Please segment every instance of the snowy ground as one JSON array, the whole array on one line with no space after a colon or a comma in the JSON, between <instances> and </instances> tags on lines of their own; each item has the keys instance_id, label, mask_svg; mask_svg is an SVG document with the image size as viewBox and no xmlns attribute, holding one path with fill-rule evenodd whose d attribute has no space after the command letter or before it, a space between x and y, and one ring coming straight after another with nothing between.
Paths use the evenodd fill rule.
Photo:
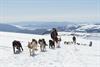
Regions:
<instances>
[{"instance_id":1,"label":"snowy ground","mask_svg":"<svg viewBox=\"0 0 100 67\"><path fill-rule=\"evenodd\" d=\"M47 45L47 52L43 52L37 51L35 56L33 56L33 57L29 55L29 52L27 47L27 43L29 40L30 42L32 38L34 38L38 40L40 38L45 38L47 42L48 45L48 40L50 39L50 35L36 35L28 34L12 33L4 32L0 32L0 67L100 67L100 41L99 37L95 37L95 38L91 36L87 37L87 35L91 35L93 34L89 34L83 33L85 34L77 33L81 35L77 37L77 42L83 43L84 44L89 44L90 41L93 41L93 45L94 46L90 47L87 45L86 46L82 45L81 46L72 44L70 45L66 45L65 46L64 41L72 41L72 36L68 35L71 33L64 33L66 32L59 33L61 36L62 40L61 44L61 48L57 48L53 50L54 49L49 49ZM19 54L13 54L12 47L12 41L15 40L20 40L24 49L25 50L21 53ZM99 34L97 35L99 36Z\"/></svg>"}]
</instances>

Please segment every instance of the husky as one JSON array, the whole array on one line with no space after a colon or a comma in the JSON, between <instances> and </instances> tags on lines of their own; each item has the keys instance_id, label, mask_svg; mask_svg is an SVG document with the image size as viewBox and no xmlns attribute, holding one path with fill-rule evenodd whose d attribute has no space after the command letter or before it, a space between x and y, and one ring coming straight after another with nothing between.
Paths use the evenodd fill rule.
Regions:
<instances>
[{"instance_id":1,"label":"husky","mask_svg":"<svg viewBox=\"0 0 100 67\"><path fill-rule=\"evenodd\" d=\"M32 39L32 42L28 42L28 46L30 54L30 56L35 54L35 51L39 50L36 48L38 47L37 42L35 39Z\"/></svg>"},{"instance_id":2,"label":"husky","mask_svg":"<svg viewBox=\"0 0 100 67\"><path fill-rule=\"evenodd\" d=\"M14 54L18 53L16 52L21 53L19 52L23 51L22 45L21 45L20 41L15 40L12 42L13 50ZM17 51L14 50L17 49Z\"/></svg>"}]
</instances>

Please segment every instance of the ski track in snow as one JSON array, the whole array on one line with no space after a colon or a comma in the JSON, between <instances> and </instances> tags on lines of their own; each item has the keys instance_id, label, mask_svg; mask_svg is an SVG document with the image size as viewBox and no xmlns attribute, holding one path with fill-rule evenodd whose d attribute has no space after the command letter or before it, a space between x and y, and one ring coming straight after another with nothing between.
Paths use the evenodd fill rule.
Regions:
<instances>
[{"instance_id":1,"label":"ski track in snow","mask_svg":"<svg viewBox=\"0 0 100 67\"><path fill-rule=\"evenodd\" d=\"M100 42L97 40L92 41L96 44L94 46L94 43L92 47L86 46L88 45L84 46L82 45L80 46L72 44L70 45L65 45L63 44L65 40L71 41L71 36L62 36L61 48L49 49L47 45L47 51L45 52L40 52L40 50L36 52L36 55L34 56L30 56L29 53L27 46L27 42L30 41L31 41L32 38L36 38L38 40L40 38L45 38L48 45L48 40L50 39L50 35L38 35L24 34L14 33L0 32L0 67L100 67ZM16 39L20 40L23 46L24 50L22 53L18 54L13 54L12 47L12 42L15 38ZM88 43L90 40L83 39L81 38L77 38L78 42L84 43Z\"/></svg>"}]
</instances>

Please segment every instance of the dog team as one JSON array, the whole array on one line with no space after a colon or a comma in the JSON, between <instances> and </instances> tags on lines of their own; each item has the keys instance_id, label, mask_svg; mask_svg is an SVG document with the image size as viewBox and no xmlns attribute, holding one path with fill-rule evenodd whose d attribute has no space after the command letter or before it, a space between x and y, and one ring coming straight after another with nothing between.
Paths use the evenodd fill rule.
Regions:
<instances>
[{"instance_id":1,"label":"dog team","mask_svg":"<svg viewBox=\"0 0 100 67\"><path fill-rule=\"evenodd\" d=\"M29 48L30 55L34 55L36 50L37 51L38 49L37 49L39 45L40 49L41 52L45 52L46 50L47 43L46 43L45 39L39 39L38 41L36 39L32 39L32 41L31 42L28 42L28 48ZM54 49L55 47L60 48L61 37L60 36L58 36L57 30L55 28L52 29L52 31L51 31L51 37L53 39L49 40L49 48L51 48ZM19 52L19 53L23 51L23 49L21 44L20 41L15 40L12 42L12 46L13 46L13 52L14 52L14 54L16 54L16 52ZM17 51L15 51L17 49ZM38 44L40 44L38 45Z\"/></svg>"},{"instance_id":2,"label":"dog team","mask_svg":"<svg viewBox=\"0 0 100 67\"><path fill-rule=\"evenodd\" d=\"M40 39L37 41L36 39L32 39L32 41L30 42L28 42L28 46L27 47L29 48L30 56L34 55L35 53L35 51L39 50L36 48L40 47L40 51L43 52L47 51L46 50L46 46L48 46L45 40L46 39ZM49 40L49 48L50 48L54 49L55 47L60 48L61 37L58 35L56 28L53 28L50 35L51 35L51 40ZM21 45L20 41L14 40L12 43L14 55L15 54L18 52L19 53L23 51L22 45ZM76 42L76 38L74 35L72 38L73 41L71 42L67 41L69 42L66 41L63 43L68 45L71 44L83 45L81 44ZM89 46L91 47L92 46L92 42L91 40ZM17 52L16 50L17 48ZM39 44L39 45L38 46L38 44Z\"/></svg>"}]
</instances>

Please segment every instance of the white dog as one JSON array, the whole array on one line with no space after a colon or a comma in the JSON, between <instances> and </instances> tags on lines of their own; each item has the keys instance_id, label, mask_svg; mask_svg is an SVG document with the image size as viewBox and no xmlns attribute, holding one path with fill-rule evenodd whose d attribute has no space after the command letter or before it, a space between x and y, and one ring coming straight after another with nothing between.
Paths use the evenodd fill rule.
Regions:
<instances>
[{"instance_id":1,"label":"white dog","mask_svg":"<svg viewBox=\"0 0 100 67\"><path fill-rule=\"evenodd\" d=\"M28 42L28 46L30 54L30 56L35 54L35 50L37 50L38 44L37 46L37 41L34 39L32 39L32 42Z\"/></svg>"}]
</instances>

